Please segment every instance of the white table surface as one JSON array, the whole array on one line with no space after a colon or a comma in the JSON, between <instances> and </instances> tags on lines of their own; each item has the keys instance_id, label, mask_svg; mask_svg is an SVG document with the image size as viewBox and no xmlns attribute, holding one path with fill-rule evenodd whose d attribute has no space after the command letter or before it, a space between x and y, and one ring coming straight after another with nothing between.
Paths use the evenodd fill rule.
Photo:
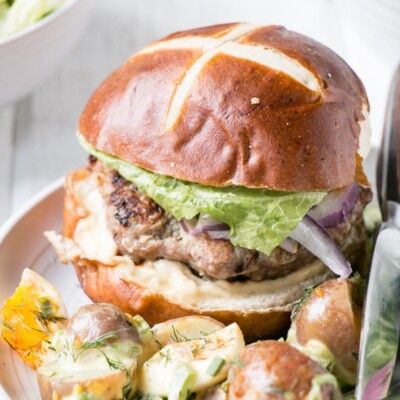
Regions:
<instances>
[{"instance_id":1,"label":"white table surface","mask_svg":"<svg viewBox=\"0 0 400 400\"><path fill-rule=\"evenodd\" d=\"M338 9L332 0L279 0L96 0L92 21L83 37L60 69L31 95L17 104L0 109L0 224L34 194L59 177L84 163L85 155L78 145L75 134L79 114L88 97L105 76L130 55L148 42L171 32L191 27L231 21L245 21L263 24L280 24L313 37L331 47L349 62L365 82L371 102L371 116L375 145L378 141L386 91L393 65L377 56L372 49L343 22L343 9Z\"/></svg>"}]
</instances>

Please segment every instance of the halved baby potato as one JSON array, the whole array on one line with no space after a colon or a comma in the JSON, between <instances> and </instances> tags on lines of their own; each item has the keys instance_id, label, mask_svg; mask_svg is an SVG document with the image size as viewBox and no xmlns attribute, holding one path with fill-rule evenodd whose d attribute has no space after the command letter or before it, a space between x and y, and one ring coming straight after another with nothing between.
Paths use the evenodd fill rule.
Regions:
<instances>
[{"instance_id":1,"label":"halved baby potato","mask_svg":"<svg viewBox=\"0 0 400 400\"><path fill-rule=\"evenodd\" d=\"M201 338L220 329L225 328L222 323L210 317L204 316L187 316L167 321L157 324L150 328L146 321L141 316L137 315L133 317L129 316L128 317L132 324L136 326L140 334L143 345L142 352L138 357L138 365L140 366L166 345L173 343Z\"/></svg>"},{"instance_id":2,"label":"halved baby potato","mask_svg":"<svg viewBox=\"0 0 400 400\"><path fill-rule=\"evenodd\" d=\"M24 269L20 283L11 297L7 299L2 309L1 315L2 323L2 330L1 334L4 340L15 350L16 350L25 363L35 369L43 363L43 357L48 351L48 343L52 338L56 331L65 327L67 318L67 313L61 297L55 288L41 276L29 269Z\"/></svg>"},{"instance_id":3,"label":"halved baby potato","mask_svg":"<svg viewBox=\"0 0 400 400\"><path fill-rule=\"evenodd\" d=\"M224 325L220 322L210 317L204 316L197 316L188 316L175 319L154 325L152 331L155 339L160 346L163 347L169 344L179 342L202 338L220 329L224 328Z\"/></svg>"},{"instance_id":4,"label":"halved baby potato","mask_svg":"<svg viewBox=\"0 0 400 400\"><path fill-rule=\"evenodd\" d=\"M331 279L312 290L298 309L289 331L287 340L290 344L306 354L336 375L342 385L354 385L356 381L356 376L360 338L362 312L360 294L360 282L356 280Z\"/></svg>"},{"instance_id":5,"label":"halved baby potato","mask_svg":"<svg viewBox=\"0 0 400 400\"><path fill-rule=\"evenodd\" d=\"M108 400L123 399L126 382L126 374L122 371L110 371L99 373L99 371L94 371L90 374L83 376L81 374L73 375L66 380L52 378L45 370L38 374L38 382L42 400L79 400L83 399L98 400Z\"/></svg>"},{"instance_id":6,"label":"halved baby potato","mask_svg":"<svg viewBox=\"0 0 400 400\"><path fill-rule=\"evenodd\" d=\"M120 343L114 343L106 346L72 350L67 347L71 345L65 337L60 342L61 348L57 348L58 357L53 361L38 368L38 382L42 399L47 400L74 398L73 394L79 394L76 399L107 400L125 399L129 393L133 393L136 389L137 373L136 351L137 347L127 341Z\"/></svg>"},{"instance_id":7,"label":"halved baby potato","mask_svg":"<svg viewBox=\"0 0 400 400\"><path fill-rule=\"evenodd\" d=\"M144 364L140 372L140 390L144 395L168 396L169 399L185 399L189 392L197 392L205 390L225 380L230 366L234 362L245 345L242 332L236 323L230 325L226 327L215 330L216 326L211 321L207 321L208 328L213 328L207 333L193 332L196 338L191 340L186 337L177 336L177 340L166 345Z\"/></svg>"},{"instance_id":8,"label":"halved baby potato","mask_svg":"<svg viewBox=\"0 0 400 400\"><path fill-rule=\"evenodd\" d=\"M65 330L59 332L54 336L50 346L54 353L51 359L38 369L38 382L43 400L66 399L76 399L109 400L128 399L128 395L133 394L137 387L137 357L141 354L142 346L138 330L121 310L110 304L99 303L82 306L71 318Z\"/></svg>"}]
</instances>

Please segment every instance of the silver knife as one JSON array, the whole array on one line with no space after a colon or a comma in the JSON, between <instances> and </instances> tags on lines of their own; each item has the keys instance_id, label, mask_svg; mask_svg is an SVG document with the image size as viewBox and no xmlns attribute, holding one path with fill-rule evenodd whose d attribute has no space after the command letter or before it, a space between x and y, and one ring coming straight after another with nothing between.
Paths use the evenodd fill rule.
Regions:
<instances>
[{"instance_id":1,"label":"silver knife","mask_svg":"<svg viewBox=\"0 0 400 400\"><path fill-rule=\"evenodd\" d=\"M377 185L379 202L382 214L383 222L376 237L371 266L363 317L359 361L358 380L356 391L356 400L400 399L400 349L399 345L400 331L400 65L396 71L392 83L386 111L385 123L377 168Z\"/></svg>"}]
</instances>

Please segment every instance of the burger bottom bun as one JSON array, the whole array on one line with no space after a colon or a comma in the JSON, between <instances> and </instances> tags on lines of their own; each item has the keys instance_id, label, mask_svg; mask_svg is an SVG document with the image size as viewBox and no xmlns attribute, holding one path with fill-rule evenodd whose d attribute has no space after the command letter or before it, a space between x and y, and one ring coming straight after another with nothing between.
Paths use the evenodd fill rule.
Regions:
<instances>
[{"instance_id":1,"label":"burger bottom bun","mask_svg":"<svg viewBox=\"0 0 400 400\"><path fill-rule=\"evenodd\" d=\"M257 282L250 281L232 282L222 280L212 281L198 277L184 264L168 260L149 261L136 266L129 257L118 255L116 246L111 233L107 228L105 212L106 206L99 190L98 179L103 179L87 170L80 170L67 177L64 216L64 237L52 232L46 234L63 262L74 264L79 281L86 294L95 302L104 302L111 303L132 314L139 314L151 325L175 318L191 315L202 315L214 318L225 324L238 323L247 341L252 341L262 338L274 338L284 333L290 322L290 314L294 303L301 298L306 288L319 284L331 277L331 273L321 262L317 260L282 278Z\"/></svg>"},{"instance_id":2,"label":"burger bottom bun","mask_svg":"<svg viewBox=\"0 0 400 400\"><path fill-rule=\"evenodd\" d=\"M197 308L174 303L162 295L148 290L138 282L124 280L124 275L120 269L106 266L86 261L75 262L75 269L81 285L86 294L95 302L108 302L116 305L126 312L133 314L139 314L151 325L166 321L175 318L193 315L200 315L212 317L226 325L235 322L239 325L247 341L252 341L264 337L276 337L284 333L284 329L290 325L290 307L273 307L262 310L243 311L239 308L234 310L226 310L222 309L214 310Z\"/></svg>"}]
</instances>

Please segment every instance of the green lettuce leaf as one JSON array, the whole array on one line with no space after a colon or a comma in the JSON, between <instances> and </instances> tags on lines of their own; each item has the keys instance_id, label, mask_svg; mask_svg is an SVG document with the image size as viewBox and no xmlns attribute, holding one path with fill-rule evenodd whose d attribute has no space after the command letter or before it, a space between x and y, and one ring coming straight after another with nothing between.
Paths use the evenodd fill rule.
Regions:
<instances>
[{"instance_id":1,"label":"green lettuce leaf","mask_svg":"<svg viewBox=\"0 0 400 400\"><path fill-rule=\"evenodd\" d=\"M272 191L263 189L250 189L238 186L223 187L219 188L201 185L150 172L127 162L97 150L79 134L79 139L83 147L90 153L118 172L126 179L132 182L142 191L178 220L185 218L190 219L201 213L207 214L217 220L225 222L230 228L230 240L234 245L257 250L269 255L296 227L311 207L321 202L325 196L326 192L297 192L293 193Z\"/></svg>"}]
</instances>

